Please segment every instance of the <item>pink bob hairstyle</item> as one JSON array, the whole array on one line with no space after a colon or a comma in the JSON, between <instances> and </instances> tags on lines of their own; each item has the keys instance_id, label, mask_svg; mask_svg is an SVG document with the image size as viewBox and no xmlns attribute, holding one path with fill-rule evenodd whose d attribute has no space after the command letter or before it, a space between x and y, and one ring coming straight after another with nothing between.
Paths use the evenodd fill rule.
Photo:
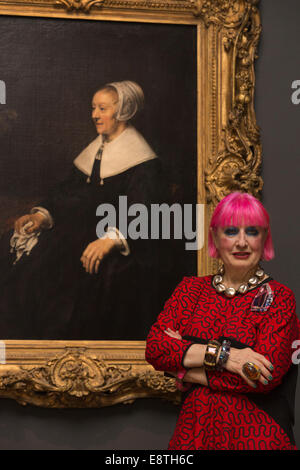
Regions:
<instances>
[{"instance_id":1,"label":"pink bob hairstyle","mask_svg":"<svg viewBox=\"0 0 300 470\"><path fill-rule=\"evenodd\" d=\"M210 256L216 258L219 256L212 235L212 231L216 232L219 227L236 226L258 226L267 230L267 234L262 255L262 260L270 261L274 256L274 251L270 228L268 213L260 201L248 193L234 192L222 199L216 207L211 218L208 243L208 251Z\"/></svg>"}]
</instances>

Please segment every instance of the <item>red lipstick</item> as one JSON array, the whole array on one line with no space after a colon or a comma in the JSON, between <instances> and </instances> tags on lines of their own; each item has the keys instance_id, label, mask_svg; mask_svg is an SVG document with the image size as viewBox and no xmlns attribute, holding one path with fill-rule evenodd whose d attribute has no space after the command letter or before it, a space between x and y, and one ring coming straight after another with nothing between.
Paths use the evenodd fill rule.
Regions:
<instances>
[{"instance_id":1,"label":"red lipstick","mask_svg":"<svg viewBox=\"0 0 300 470\"><path fill-rule=\"evenodd\" d=\"M241 259L247 259L250 255L250 253L248 252L236 252L234 254L233 252L233 256L236 258Z\"/></svg>"}]
</instances>

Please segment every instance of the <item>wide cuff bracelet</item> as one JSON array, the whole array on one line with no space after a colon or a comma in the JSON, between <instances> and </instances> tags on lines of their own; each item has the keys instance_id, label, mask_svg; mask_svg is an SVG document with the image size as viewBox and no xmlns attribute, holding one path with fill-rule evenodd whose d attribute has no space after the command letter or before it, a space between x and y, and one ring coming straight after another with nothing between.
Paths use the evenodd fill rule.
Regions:
<instances>
[{"instance_id":1,"label":"wide cuff bracelet","mask_svg":"<svg viewBox=\"0 0 300 470\"><path fill-rule=\"evenodd\" d=\"M210 369L215 369L216 366L218 353L221 346L221 344L216 340L210 340L207 345L203 364L205 368L205 369L212 370Z\"/></svg>"}]
</instances>

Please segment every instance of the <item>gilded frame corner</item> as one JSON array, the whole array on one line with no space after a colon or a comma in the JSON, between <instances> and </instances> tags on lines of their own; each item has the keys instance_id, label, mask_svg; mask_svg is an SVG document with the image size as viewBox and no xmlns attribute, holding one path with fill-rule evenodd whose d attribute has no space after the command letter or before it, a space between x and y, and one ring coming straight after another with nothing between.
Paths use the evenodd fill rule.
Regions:
<instances>
[{"instance_id":1,"label":"gilded frame corner","mask_svg":"<svg viewBox=\"0 0 300 470\"><path fill-rule=\"evenodd\" d=\"M198 100L197 106L198 126L198 202L206 205L205 217L207 222L213 208L220 199L233 190L247 191L259 197L262 187L262 179L260 175L261 157L260 133L256 121L254 107L255 78L254 65L261 28L258 6L259 0L51 0L0 0L0 15L30 16L86 20L127 21L192 25L197 28ZM165 377L145 362L144 355L145 343L141 341L88 341L10 341L5 341L5 363L0 365L0 396L17 400L21 404L30 404L52 408L72 407L76 408L109 406L118 403L130 403L141 397L161 397L178 404L181 395L176 390L174 379ZM212 273L216 266L208 257L206 239L204 246L198 253L198 275Z\"/></svg>"}]
</instances>

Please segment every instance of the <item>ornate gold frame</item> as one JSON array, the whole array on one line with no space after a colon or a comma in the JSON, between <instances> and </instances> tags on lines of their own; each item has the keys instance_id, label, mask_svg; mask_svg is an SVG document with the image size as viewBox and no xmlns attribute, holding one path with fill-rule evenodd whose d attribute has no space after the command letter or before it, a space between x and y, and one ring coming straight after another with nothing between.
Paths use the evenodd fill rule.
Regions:
<instances>
[{"instance_id":1,"label":"ornate gold frame","mask_svg":"<svg viewBox=\"0 0 300 470\"><path fill-rule=\"evenodd\" d=\"M67 18L86 20L109 20L193 25L197 27L198 99L198 202L206 204L206 221L218 200L233 190L244 190L258 196L262 188L262 180L259 174L261 162L261 149L259 129L256 124L254 108L254 88L255 84L254 63L261 27L257 5L260 0L0 0L0 15L7 15ZM145 362L144 353L145 343L140 341L101 342L49 341L17 341L9 340L5 342L6 362L0 366L0 396L12 398L23 404L31 404L47 407L100 407L122 402L129 403L140 397L162 397L177 403L180 397L174 385L174 379L164 377ZM214 263L207 257L206 243L198 255L198 275L210 274L215 268Z\"/></svg>"}]
</instances>

